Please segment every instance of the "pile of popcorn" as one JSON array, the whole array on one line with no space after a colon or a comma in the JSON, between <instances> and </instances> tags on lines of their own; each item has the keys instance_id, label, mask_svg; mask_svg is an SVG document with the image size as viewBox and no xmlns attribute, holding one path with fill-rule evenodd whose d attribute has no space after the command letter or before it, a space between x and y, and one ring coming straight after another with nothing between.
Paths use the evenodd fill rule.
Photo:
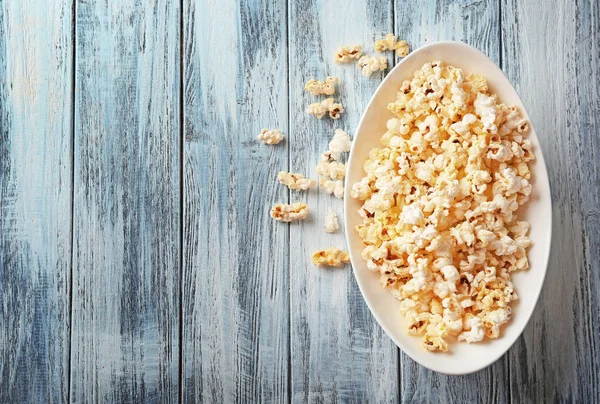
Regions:
<instances>
[{"instance_id":1,"label":"pile of popcorn","mask_svg":"<svg viewBox=\"0 0 600 404\"><path fill-rule=\"evenodd\" d=\"M402 84L396 100L387 107L396 116L387 122L387 130L381 139L382 147L371 150L364 164L365 177L351 188L351 196L365 202L359 211L363 222L356 228L365 246L362 255L369 269L379 273L382 286L400 300L400 310L407 320L408 333L421 336L423 345L429 351L447 351L449 337L470 343L498 337L502 327L511 317L510 303L518 297L511 282L511 272L528 268L527 249L531 244L528 237L529 223L517 219L516 210L528 200L531 191L529 163L534 157L531 143L527 138L528 124L515 108L500 104L495 94L490 94L485 78L477 74L466 74L460 69L435 61L424 65Z\"/></svg>"},{"instance_id":2,"label":"pile of popcorn","mask_svg":"<svg viewBox=\"0 0 600 404\"><path fill-rule=\"evenodd\" d=\"M327 193L341 199L344 194L344 180L346 173L346 164L340 161L341 155L350 151L352 142L348 133L341 129L336 129L327 151L321 155L316 171L320 177L319 186ZM306 112L320 119L327 115L332 119L337 120L344 111L344 106L333 98L339 78L329 76L323 81L312 79L305 84L305 90L314 96L325 95L330 97L318 102L312 103L307 106ZM345 63L356 61L363 75L369 77L373 72L385 70L387 66L387 59L383 57L374 57L363 55L361 45L357 45L349 47L343 47L335 53L335 63ZM294 222L306 219L308 215L308 206L303 203L282 204L278 203L271 208L271 217L277 221L286 222ZM314 253L312 259L316 266L339 266L349 263L349 256L347 252L335 247L330 247ZM279 182L294 191L306 191L316 186L316 181L306 177L300 173L281 171L276 175ZM376 42L375 49L379 52L387 50L396 51L397 56L406 56L408 52L408 46L405 41L396 41L394 34L388 34L385 38ZM279 129L263 129L257 138L267 145L277 145L285 138ZM340 229L337 215L333 209L329 208L324 224L325 232L332 233Z\"/></svg>"}]
</instances>

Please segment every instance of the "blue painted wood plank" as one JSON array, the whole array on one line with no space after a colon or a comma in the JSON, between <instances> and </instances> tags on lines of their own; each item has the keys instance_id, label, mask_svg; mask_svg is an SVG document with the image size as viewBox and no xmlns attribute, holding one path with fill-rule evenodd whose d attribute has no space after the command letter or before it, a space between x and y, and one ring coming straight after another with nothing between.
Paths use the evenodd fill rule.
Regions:
<instances>
[{"instance_id":1,"label":"blue painted wood plank","mask_svg":"<svg viewBox=\"0 0 600 404\"><path fill-rule=\"evenodd\" d=\"M18 0L0 1L0 403L39 403L66 402L68 395L69 303L71 242L72 84L72 4L70 0L32 3Z\"/></svg>"},{"instance_id":2,"label":"blue painted wood plank","mask_svg":"<svg viewBox=\"0 0 600 404\"><path fill-rule=\"evenodd\" d=\"M497 0L474 1L430 0L406 4L402 1L396 0L396 32L400 38L405 38L414 49L427 43L440 40L458 40L472 45L485 53L498 64L500 59L499 16L499 5ZM407 356L402 353L401 362L402 384L402 402L471 402L504 403L509 399L509 376L507 372L508 360L505 356L491 366L479 372L464 376L448 376L430 371L417 364Z\"/></svg>"},{"instance_id":3,"label":"blue painted wood plank","mask_svg":"<svg viewBox=\"0 0 600 404\"><path fill-rule=\"evenodd\" d=\"M291 357L292 403L313 402L371 402L384 403L398 401L399 383L397 348L376 322L362 298L349 265L342 269L324 269L315 267L311 260L312 252L331 246L346 249L343 229L330 235L324 231L324 219L329 207L334 209L343 222L343 201L316 189L304 194L292 193L292 201L303 201L309 206L310 218L290 228L291 324ZM362 113L374 91L384 77L381 73L368 78L363 77L355 63L334 64L334 56L339 46L361 44L367 53L372 54L375 41L393 30L393 2L360 0L349 2L334 2L323 0L295 0L290 2L289 22L290 44L290 134L289 138L291 171L304 173L316 179L316 167L321 153L325 152L336 128L341 128L353 135ZM340 120L333 121L327 117L319 120L305 112L307 105L325 97L316 97L304 91L305 82L314 78L322 80L328 75L339 77L340 81L334 98L340 101L345 109ZM388 53L390 65L393 57Z\"/></svg>"},{"instance_id":4,"label":"blue painted wood plank","mask_svg":"<svg viewBox=\"0 0 600 404\"><path fill-rule=\"evenodd\" d=\"M184 0L185 137L184 184L183 349L183 398L185 402L288 402L289 313L288 226L274 221L269 217L270 205L287 200L287 190L276 181L277 172L287 167L288 124L286 1ZM265 146L255 138L263 128L280 128L287 138L279 145Z\"/></svg>"},{"instance_id":5,"label":"blue painted wood plank","mask_svg":"<svg viewBox=\"0 0 600 404\"><path fill-rule=\"evenodd\" d=\"M535 125L549 172L553 203L553 224L552 247L547 275L538 306L522 336L510 351L511 397L514 402L532 403L549 402L570 402L593 403L600 402L600 326L598 320L600 309L600 184L600 119L597 114L600 109L600 4L596 1L548 1L542 5L520 0L514 0L502 7L502 67L516 87Z\"/></svg>"},{"instance_id":6,"label":"blue painted wood plank","mask_svg":"<svg viewBox=\"0 0 600 404\"><path fill-rule=\"evenodd\" d=\"M76 66L73 278L71 397L74 402L174 402L178 399L179 318L180 200L180 9L178 1L91 0L76 3Z\"/></svg>"}]
</instances>

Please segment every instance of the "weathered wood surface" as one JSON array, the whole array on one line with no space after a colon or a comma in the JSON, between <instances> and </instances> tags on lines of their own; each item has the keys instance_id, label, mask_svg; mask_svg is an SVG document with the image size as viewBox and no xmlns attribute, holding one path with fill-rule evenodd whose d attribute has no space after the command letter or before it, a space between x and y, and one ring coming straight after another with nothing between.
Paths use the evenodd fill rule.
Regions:
<instances>
[{"instance_id":1,"label":"weathered wood surface","mask_svg":"<svg viewBox=\"0 0 600 404\"><path fill-rule=\"evenodd\" d=\"M291 279L291 354L292 402L396 402L398 394L397 348L377 324L363 301L349 265L342 269L327 270L315 267L311 260L312 252L330 246L346 249L343 225L343 201L321 190L314 189L304 193L291 192L291 202L304 201L309 207L310 215L309 219L290 226L290 257L289 272ZM291 2L289 14L289 47L290 63L289 80L290 102L289 108L290 126L289 134L290 170L318 179L315 169L321 153L325 152L336 128L341 128L353 135L362 111L384 75L376 74L369 78L363 77L355 63L339 64L334 63L334 54L340 46L362 44L366 52L373 53L373 42L393 30L391 1L373 2L360 0L352 2L335 2L316 0L299 0ZM320 120L306 113L307 105L328 97L314 96L304 90L304 83L313 78L322 80L327 76L340 77L340 84L334 96L346 108L340 120L333 120L326 116ZM329 207L338 213L341 229L330 235L324 231L324 219ZM388 53L390 64L393 57Z\"/></svg>"},{"instance_id":2,"label":"weathered wood surface","mask_svg":"<svg viewBox=\"0 0 600 404\"><path fill-rule=\"evenodd\" d=\"M178 402L488 402L493 403L600 402L600 180L598 151L600 147L600 7L596 1L458 0L330 2L325 0L249 1L221 0L28 1L4 0L0 2L0 402ZM377 326L362 299L349 268L328 271L314 268L309 255L320 247L345 244L343 233L325 234L322 223L330 206L342 217L342 202L320 190L291 194L275 180L278 170L292 170L315 176L315 164L338 126L353 134L362 110L382 77L363 78L354 65L334 65L333 52L341 45L359 43L370 53L375 39L394 31L414 48L437 39L457 39L474 45L500 64L520 93L536 127L549 170L554 208L554 232L548 277L537 308L522 337L499 362L471 376L451 377L429 372L401 353ZM302 91L306 80L330 75L341 77L338 97L347 110L339 121L317 120L304 112L307 104L319 98ZM311 218L299 224L273 223L267 212L274 202L307 201ZM264 146L254 139L263 127L280 128L287 137L279 146Z\"/></svg>"},{"instance_id":3,"label":"weathered wood surface","mask_svg":"<svg viewBox=\"0 0 600 404\"><path fill-rule=\"evenodd\" d=\"M522 336L508 353L511 379L511 401L526 403L559 402L600 402L600 303L598 295L600 290L600 119L597 114L600 109L600 4L595 1L548 1L543 6L524 0L514 0L502 6L502 67L519 92L536 128L548 167L553 201L553 227L552 248L546 281L536 310Z\"/></svg>"},{"instance_id":4,"label":"weathered wood surface","mask_svg":"<svg viewBox=\"0 0 600 404\"><path fill-rule=\"evenodd\" d=\"M64 402L68 399L69 349L69 301L71 244L72 86L72 0L36 3L35 8L20 0L2 0L0 4L0 403L41 403Z\"/></svg>"},{"instance_id":5,"label":"weathered wood surface","mask_svg":"<svg viewBox=\"0 0 600 404\"><path fill-rule=\"evenodd\" d=\"M289 393L289 226L273 222L269 215L270 205L287 201L287 190L276 182L277 171L287 168L289 142L288 125L286 1L244 2L233 0L185 0L184 5L184 103L185 125L184 169L183 332L182 388L184 402L287 402ZM265 146L255 138L263 128L280 128L287 138L279 145Z\"/></svg>"},{"instance_id":6,"label":"weathered wood surface","mask_svg":"<svg viewBox=\"0 0 600 404\"><path fill-rule=\"evenodd\" d=\"M179 336L180 185L180 8L178 2L155 0L141 2L134 0L90 1L76 3L76 79L75 108L73 288L71 366L71 400L77 402L173 402L178 400Z\"/></svg>"}]
</instances>

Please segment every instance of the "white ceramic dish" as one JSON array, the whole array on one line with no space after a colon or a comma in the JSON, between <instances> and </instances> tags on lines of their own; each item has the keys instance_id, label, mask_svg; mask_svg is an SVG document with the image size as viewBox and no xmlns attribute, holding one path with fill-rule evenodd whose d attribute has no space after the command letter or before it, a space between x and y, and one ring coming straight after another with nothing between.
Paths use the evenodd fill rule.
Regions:
<instances>
[{"instance_id":1,"label":"white ceramic dish","mask_svg":"<svg viewBox=\"0 0 600 404\"><path fill-rule=\"evenodd\" d=\"M365 300L375 318L391 339L409 356L422 365L432 370L448 374L465 374L477 371L493 363L507 351L523 331L534 309L544 281L551 243L551 197L546 168L534 127L530 125L529 138L533 144L536 160L530 164L532 189L530 200L519 212L519 217L531 223L530 238L533 244L528 253L530 265L530 270L513 273L512 280L520 298L513 303L512 320L502 328L501 338L473 344L450 342L450 353L430 353L423 348L419 337L412 336L407 333L403 317L398 313L399 302L379 284L378 275L368 270L360 255L363 245L354 227L362 221L357 212L361 205L360 201L351 198L350 193L352 185L364 176L363 164L372 148L381 146L380 139L386 130L386 121L393 116L386 108L387 104L394 101L402 81L411 77L414 71L428 61L439 60L462 69L467 73L476 72L487 78L491 93L497 94L500 101L508 105L516 105L526 119L530 119L518 95L502 71L485 55L471 46L457 42L436 42L418 49L405 58L390 72L374 94L365 111L357 128L348 163L345 197L345 226L350 255L355 277Z\"/></svg>"}]
</instances>

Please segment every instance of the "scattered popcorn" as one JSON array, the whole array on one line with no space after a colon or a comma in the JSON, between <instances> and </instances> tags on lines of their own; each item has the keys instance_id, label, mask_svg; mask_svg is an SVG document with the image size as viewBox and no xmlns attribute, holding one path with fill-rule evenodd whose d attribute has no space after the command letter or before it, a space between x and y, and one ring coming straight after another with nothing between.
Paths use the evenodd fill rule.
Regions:
<instances>
[{"instance_id":1,"label":"scattered popcorn","mask_svg":"<svg viewBox=\"0 0 600 404\"><path fill-rule=\"evenodd\" d=\"M381 71L387 69L387 59L384 57L376 57L365 55L360 58L358 62L358 66L363 76L367 77L371 76L373 72Z\"/></svg>"},{"instance_id":2,"label":"scattered popcorn","mask_svg":"<svg viewBox=\"0 0 600 404\"><path fill-rule=\"evenodd\" d=\"M319 81L315 79L312 79L307 82L304 89L314 95L322 95L320 94L329 95L333 95L335 92L335 84L339 82L339 78L335 77L328 77L323 81Z\"/></svg>"},{"instance_id":3,"label":"scattered popcorn","mask_svg":"<svg viewBox=\"0 0 600 404\"><path fill-rule=\"evenodd\" d=\"M277 204L272 207L271 211L271 215L273 219L280 221L287 222L298 221L302 220L306 218L308 213L307 205L302 203L294 203L290 205L286 204Z\"/></svg>"},{"instance_id":4,"label":"scattered popcorn","mask_svg":"<svg viewBox=\"0 0 600 404\"><path fill-rule=\"evenodd\" d=\"M342 47L336 52L335 59L335 63L347 63L354 59L359 59L362 54L362 46L358 45L353 45L355 46Z\"/></svg>"},{"instance_id":5,"label":"scattered popcorn","mask_svg":"<svg viewBox=\"0 0 600 404\"><path fill-rule=\"evenodd\" d=\"M349 152L351 148L352 142L348 133L347 133L341 129L336 129L333 137L329 144L329 149L326 156L328 158L326 159L339 160L341 153L345 152Z\"/></svg>"},{"instance_id":6,"label":"scattered popcorn","mask_svg":"<svg viewBox=\"0 0 600 404\"><path fill-rule=\"evenodd\" d=\"M270 130L266 129L262 129L261 133L257 136L257 139L261 140L264 144L273 145L280 143L283 139L284 137L281 133L279 129Z\"/></svg>"},{"instance_id":7,"label":"scattered popcorn","mask_svg":"<svg viewBox=\"0 0 600 404\"><path fill-rule=\"evenodd\" d=\"M304 177L304 175L297 173L289 173L284 171L280 171L277 177L280 183L287 186L291 190L306 190L315 186L317 182L313 179L308 179Z\"/></svg>"},{"instance_id":8,"label":"scattered popcorn","mask_svg":"<svg viewBox=\"0 0 600 404\"><path fill-rule=\"evenodd\" d=\"M318 251L313 254L312 259L314 264L320 266L329 266L338 267L350 262L350 259L348 253L335 247L330 247L326 249Z\"/></svg>"},{"instance_id":9,"label":"scattered popcorn","mask_svg":"<svg viewBox=\"0 0 600 404\"><path fill-rule=\"evenodd\" d=\"M329 208L328 213L325 219L325 230L327 233L331 233L336 232L339 228L338 218L337 215L333 209Z\"/></svg>"},{"instance_id":10,"label":"scattered popcorn","mask_svg":"<svg viewBox=\"0 0 600 404\"><path fill-rule=\"evenodd\" d=\"M344 184L342 180L330 180L325 178L321 178L319 184L328 194L332 194L336 197L342 199L344 194Z\"/></svg>"},{"instance_id":11,"label":"scattered popcorn","mask_svg":"<svg viewBox=\"0 0 600 404\"><path fill-rule=\"evenodd\" d=\"M328 111L327 107L321 103L318 102L316 103L309 104L306 111L308 114L316 116L320 120Z\"/></svg>"},{"instance_id":12,"label":"scattered popcorn","mask_svg":"<svg viewBox=\"0 0 600 404\"><path fill-rule=\"evenodd\" d=\"M322 160L318 164L316 168L317 175L324 177L328 177L333 180L340 180L345 177L346 169L346 164L336 161L327 161Z\"/></svg>"},{"instance_id":13,"label":"scattered popcorn","mask_svg":"<svg viewBox=\"0 0 600 404\"><path fill-rule=\"evenodd\" d=\"M528 268L527 249L531 244L528 237L529 223L517 219L517 209L528 201L531 191L529 163L535 158L530 141L526 137L528 125L515 108L500 103L496 95L490 94L486 79L478 74L464 75L460 69L435 61L424 65L400 86L396 101L389 104L388 109L396 116L387 122L387 130L381 138L382 147L371 150L363 166L366 176L352 186L351 196L364 202L359 212L363 222L356 229L364 243L362 257L371 271L379 272L381 284L400 300L401 314L406 318L410 335L421 335L424 349L447 352L449 335L469 344L500 336L502 326L510 320L512 302L517 296L510 279L511 272ZM389 36L376 44L377 50L395 49L395 37Z\"/></svg>"},{"instance_id":14,"label":"scattered popcorn","mask_svg":"<svg viewBox=\"0 0 600 404\"><path fill-rule=\"evenodd\" d=\"M331 119L339 119L344 110L343 106L339 103L335 103L333 98L328 98L319 103L309 104L307 108L307 113L316 116L319 120L328 112Z\"/></svg>"},{"instance_id":15,"label":"scattered popcorn","mask_svg":"<svg viewBox=\"0 0 600 404\"><path fill-rule=\"evenodd\" d=\"M378 52L382 52L386 50L392 50L396 51L396 55L399 57L407 56L409 52L409 48L407 42L403 40L397 41L395 36L392 32L383 39L376 41L375 46L375 50Z\"/></svg>"}]
</instances>

